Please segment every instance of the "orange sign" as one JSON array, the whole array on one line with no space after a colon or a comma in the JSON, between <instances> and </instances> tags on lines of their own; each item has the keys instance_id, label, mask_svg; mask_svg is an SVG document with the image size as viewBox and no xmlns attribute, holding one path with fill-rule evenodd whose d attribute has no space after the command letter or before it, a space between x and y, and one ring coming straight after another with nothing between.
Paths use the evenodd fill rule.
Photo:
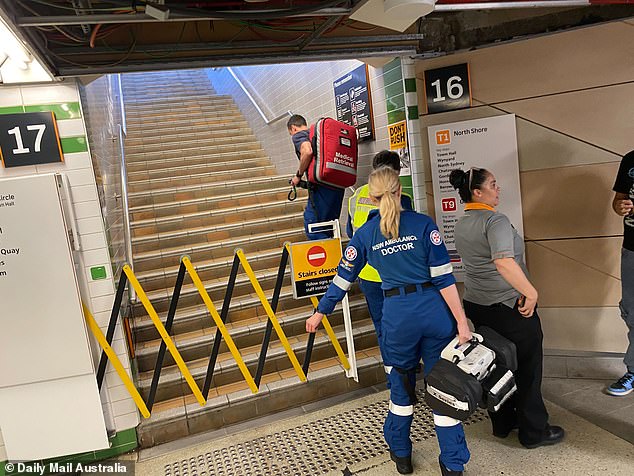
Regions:
<instances>
[{"instance_id":1,"label":"orange sign","mask_svg":"<svg viewBox=\"0 0 634 476\"><path fill-rule=\"evenodd\" d=\"M449 144L451 143L450 130L442 130L436 132L436 144L439 145Z\"/></svg>"}]
</instances>

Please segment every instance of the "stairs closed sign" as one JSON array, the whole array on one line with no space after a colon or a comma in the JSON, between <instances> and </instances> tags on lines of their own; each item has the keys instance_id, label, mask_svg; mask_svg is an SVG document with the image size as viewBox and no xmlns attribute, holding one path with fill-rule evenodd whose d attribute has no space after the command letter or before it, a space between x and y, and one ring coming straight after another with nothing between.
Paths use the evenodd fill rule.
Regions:
<instances>
[{"instance_id":1,"label":"stairs closed sign","mask_svg":"<svg viewBox=\"0 0 634 476\"><path fill-rule=\"evenodd\" d=\"M290 252L293 293L295 299L324 294L336 273L339 262L342 256L340 239L334 239L296 243L290 245Z\"/></svg>"}]
</instances>

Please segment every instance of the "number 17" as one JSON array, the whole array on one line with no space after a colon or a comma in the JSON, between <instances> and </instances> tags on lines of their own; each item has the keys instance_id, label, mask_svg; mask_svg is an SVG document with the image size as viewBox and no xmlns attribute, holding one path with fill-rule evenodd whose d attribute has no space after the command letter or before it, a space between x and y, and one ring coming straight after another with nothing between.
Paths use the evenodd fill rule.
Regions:
<instances>
[{"instance_id":1,"label":"number 17","mask_svg":"<svg viewBox=\"0 0 634 476\"><path fill-rule=\"evenodd\" d=\"M23 154L30 153L30 148L25 148L22 139L22 137L19 126L14 127L14 128L7 131L10 134L15 136L17 148L12 150L14 154ZM33 125L28 125L27 130L31 131L36 130L37 134L35 139L34 150L36 152L41 152L41 142L46 126L45 124L35 124Z\"/></svg>"}]
</instances>

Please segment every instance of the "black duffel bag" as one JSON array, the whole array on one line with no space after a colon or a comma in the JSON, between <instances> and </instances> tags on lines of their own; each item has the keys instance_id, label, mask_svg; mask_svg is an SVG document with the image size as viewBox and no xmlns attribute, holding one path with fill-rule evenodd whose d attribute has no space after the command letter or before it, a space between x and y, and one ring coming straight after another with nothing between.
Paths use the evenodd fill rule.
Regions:
<instances>
[{"instance_id":1,"label":"black duffel bag","mask_svg":"<svg viewBox=\"0 0 634 476\"><path fill-rule=\"evenodd\" d=\"M455 363L440 358L426 378L426 389L424 399L431 408L440 414L459 420L465 420L475 411L482 400L482 385L475 377L462 371Z\"/></svg>"}]
</instances>

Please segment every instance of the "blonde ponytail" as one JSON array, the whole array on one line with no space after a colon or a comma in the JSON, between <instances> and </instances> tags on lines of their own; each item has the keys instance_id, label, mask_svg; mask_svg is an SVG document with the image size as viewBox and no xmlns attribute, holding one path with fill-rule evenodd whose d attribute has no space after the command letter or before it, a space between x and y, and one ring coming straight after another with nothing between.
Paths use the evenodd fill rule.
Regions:
<instances>
[{"instance_id":1,"label":"blonde ponytail","mask_svg":"<svg viewBox=\"0 0 634 476\"><path fill-rule=\"evenodd\" d=\"M393 239L398 238L399 234L400 213L402 210L399 193L401 189L398 172L390 167L382 167L375 170L370 174L368 184L369 182L370 195L377 200L379 200L380 226L381 231L384 236L389 239Z\"/></svg>"}]
</instances>

